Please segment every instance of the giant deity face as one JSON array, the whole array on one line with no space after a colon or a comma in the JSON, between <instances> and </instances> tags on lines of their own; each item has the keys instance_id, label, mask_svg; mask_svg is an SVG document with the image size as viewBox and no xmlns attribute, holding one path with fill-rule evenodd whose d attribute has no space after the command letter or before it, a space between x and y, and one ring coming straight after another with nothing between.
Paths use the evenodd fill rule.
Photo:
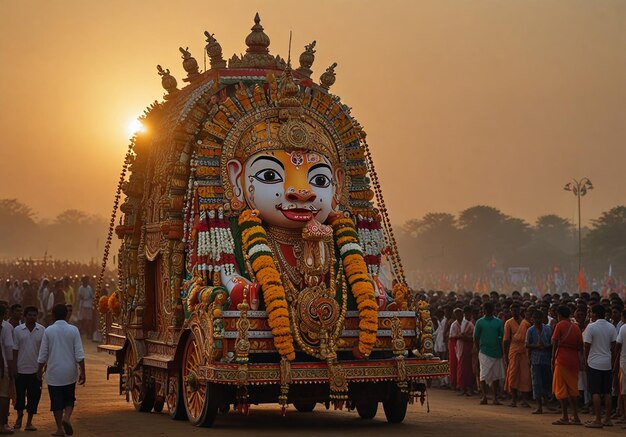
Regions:
<instances>
[{"instance_id":1,"label":"giant deity face","mask_svg":"<svg viewBox=\"0 0 626 437\"><path fill-rule=\"evenodd\" d=\"M228 172L235 196L250 207L259 210L262 219L269 224L286 228L301 228L310 220L314 218L322 224L337 207L344 176L342 168L333 168L330 160L317 152L287 151L278 150L260 152L249 157L244 164L235 159L228 162Z\"/></svg>"}]
</instances>

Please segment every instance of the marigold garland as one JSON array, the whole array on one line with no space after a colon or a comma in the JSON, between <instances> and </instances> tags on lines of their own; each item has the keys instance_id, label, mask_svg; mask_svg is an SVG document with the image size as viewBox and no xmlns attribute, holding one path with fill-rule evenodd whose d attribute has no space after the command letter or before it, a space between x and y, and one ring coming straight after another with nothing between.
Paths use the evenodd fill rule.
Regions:
<instances>
[{"instance_id":1,"label":"marigold garland","mask_svg":"<svg viewBox=\"0 0 626 437\"><path fill-rule=\"evenodd\" d=\"M121 313L121 304L118 298L118 296L117 292L114 292L108 299L108 308L111 313L117 316Z\"/></svg>"},{"instance_id":2,"label":"marigold garland","mask_svg":"<svg viewBox=\"0 0 626 437\"><path fill-rule=\"evenodd\" d=\"M105 315L108 311L108 296L104 295L102 296L101 296L98 302L98 308L100 313Z\"/></svg>"},{"instance_id":3,"label":"marigold garland","mask_svg":"<svg viewBox=\"0 0 626 437\"><path fill-rule=\"evenodd\" d=\"M290 322L285 290L282 284L281 278L269 249L267 235L262 225L258 210L245 210L240 214L238 222L242 230L241 234L243 247L252 265L252 269L257 282L261 285L268 318L268 322L273 334L274 344L280 355L290 361L295 360L295 353L290 326Z\"/></svg>"},{"instance_id":4,"label":"marigold garland","mask_svg":"<svg viewBox=\"0 0 626 437\"><path fill-rule=\"evenodd\" d=\"M351 287L351 291L356 301L359 314L359 351L367 357L371 354L376 340L378 325L378 315L374 287L369 276L367 266L363 256L363 252L358 243L358 238L344 238L358 235L353 220L348 217L338 217L331 223L342 259L342 263L347 280Z\"/></svg>"}]
</instances>

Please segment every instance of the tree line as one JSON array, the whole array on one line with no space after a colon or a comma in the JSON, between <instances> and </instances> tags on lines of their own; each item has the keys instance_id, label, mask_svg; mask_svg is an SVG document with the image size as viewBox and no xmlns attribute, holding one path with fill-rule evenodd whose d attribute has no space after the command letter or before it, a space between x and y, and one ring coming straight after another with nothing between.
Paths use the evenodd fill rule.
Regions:
<instances>
[{"instance_id":1,"label":"tree line","mask_svg":"<svg viewBox=\"0 0 626 437\"><path fill-rule=\"evenodd\" d=\"M396 230L403 262L408 270L436 273L487 273L495 268L528 267L536 272L549 271L554 265L570 272L576 272L578 264L578 239L576 226L568 219L552 214L540 216L534 224L505 214L497 208L480 205L463 210L457 215L446 213L427 213L420 219L412 219ZM16 199L0 199L0 258L41 257L45 256L61 259L86 261L99 260L102 255L108 224L104 218L73 209L64 211L51 220L40 220L30 207ZM626 206L615 206L591 222L591 226L583 229L583 265L587 272L595 276L603 276L611 264L614 276L626 277Z\"/></svg>"},{"instance_id":2,"label":"tree line","mask_svg":"<svg viewBox=\"0 0 626 437\"><path fill-rule=\"evenodd\" d=\"M420 219L409 220L399 230L399 245L405 267L423 272L468 273L487 273L495 268L527 267L536 272L550 271L555 265L564 270L575 273L578 268L578 242L577 227L568 219L552 214L540 216L533 225L519 218L510 216L491 206L479 205L463 210L457 215L446 213L427 213ZM626 206L617 206L601 214L591 222L591 226L583 228L582 237L583 267L589 274L602 277L606 273L610 264L614 276L626 276Z\"/></svg>"},{"instance_id":3,"label":"tree line","mask_svg":"<svg viewBox=\"0 0 626 437\"><path fill-rule=\"evenodd\" d=\"M88 261L92 260L97 261L101 259L108 227L107 221L100 216L88 214L80 210L70 209L62 212L52 219L38 219L37 215L32 208L16 199L0 199L0 258L10 259L19 258L35 258L39 259L44 257L65 260Z\"/></svg>"}]
</instances>

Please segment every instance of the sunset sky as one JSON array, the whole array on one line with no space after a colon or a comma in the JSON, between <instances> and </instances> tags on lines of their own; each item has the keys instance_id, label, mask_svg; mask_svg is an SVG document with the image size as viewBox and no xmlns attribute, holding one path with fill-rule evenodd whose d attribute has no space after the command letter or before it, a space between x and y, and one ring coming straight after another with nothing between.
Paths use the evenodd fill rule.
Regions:
<instances>
[{"instance_id":1,"label":"sunset sky","mask_svg":"<svg viewBox=\"0 0 626 437\"><path fill-rule=\"evenodd\" d=\"M271 40L270 52L287 58L289 31L293 31L293 56L296 60L305 44L317 39L313 78L317 79L332 62L337 62L337 80L331 91L341 97L366 130L393 223L400 223L431 211L455 213L475 204L488 204L532 222L540 215L553 212L575 220L576 199L561 188L572 178L589 177L597 188L584 199L583 220L597 217L601 212L626 201L626 1L541 0L323 1L179 1L0 0L0 198L19 198L46 219L70 207L108 216L129 136L128 125L153 101L162 99L163 91L155 68L158 63L171 70L181 87L184 75L178 46L187 47L202 67L205 29L216 35L226 57L246 51L244 42L257 11Z\"/></svg>"}]
</instances>

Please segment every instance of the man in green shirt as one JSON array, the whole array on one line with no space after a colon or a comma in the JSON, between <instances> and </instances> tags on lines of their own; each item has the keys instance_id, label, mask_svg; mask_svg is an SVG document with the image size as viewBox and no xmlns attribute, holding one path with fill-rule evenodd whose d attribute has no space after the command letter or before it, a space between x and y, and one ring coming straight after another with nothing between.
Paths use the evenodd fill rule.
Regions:
<instances>
[{"instance_id":1,"label":"man in green shirt","mask_svg":"<svg viewBox=\"0 0 626 437\"><path fill-rule=\"evenodd\" d=\"M501 405L497 397L499 390L500 380L504 379L504 368L502 358L502 343L504 332L502 320L494 316L494 306L492 302L486 302L483 306L484 313L485 315L476 322L474 333L474 349L478 351L480 370L480 381L482 393L482 398L480 403L484 405L488 404L487 394L488 386L492 384L494 395L493 405Z\"/></svg>"}]
</instances>

